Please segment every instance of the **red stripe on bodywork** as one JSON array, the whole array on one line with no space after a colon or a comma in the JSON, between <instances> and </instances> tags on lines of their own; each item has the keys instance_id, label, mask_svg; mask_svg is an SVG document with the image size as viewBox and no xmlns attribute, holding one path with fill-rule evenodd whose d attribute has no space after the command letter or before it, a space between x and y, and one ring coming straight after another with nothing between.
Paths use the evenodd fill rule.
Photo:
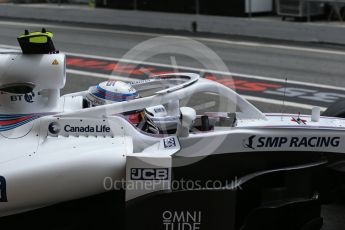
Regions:
<instances>
[{"instance_id":1,"label":"red stripe on bodywork","mask_svg":"<svg viewBox=\"0 0 345 230\"><path fill-rule=\"evenodd\" d=\"M33 117L34 116L27 116L25 117L16 119L3 121L0 121L0 126L3 126L15 124L29 119Z\"/></svg>"}]
</instances>

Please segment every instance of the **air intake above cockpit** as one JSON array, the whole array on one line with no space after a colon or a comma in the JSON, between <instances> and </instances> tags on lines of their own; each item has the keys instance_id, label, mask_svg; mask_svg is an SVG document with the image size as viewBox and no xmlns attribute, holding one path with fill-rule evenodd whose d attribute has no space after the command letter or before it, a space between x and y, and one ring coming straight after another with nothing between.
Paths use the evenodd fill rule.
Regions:
<instances>
[{"instance_id":1,"label":"air intake above cockpit","mask_svg":"<svg viewBox=\"0 0 345 230\"><path fill-rule=\"evenodd\" d=\"M25 33L17 38L23 53L24 54L43 54L56 53L59 51L56 51L54 44L52 40L53 36L53 32L49 32L44 28L43 27L41 32L33 32L29 33L29 31L25 29Z\"/></svg>"}]
</instances>

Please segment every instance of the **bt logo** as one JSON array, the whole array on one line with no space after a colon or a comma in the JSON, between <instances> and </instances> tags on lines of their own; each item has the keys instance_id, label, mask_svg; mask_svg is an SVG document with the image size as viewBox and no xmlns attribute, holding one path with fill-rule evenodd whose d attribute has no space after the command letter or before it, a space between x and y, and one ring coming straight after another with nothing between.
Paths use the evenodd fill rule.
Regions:
<instances>
[{"instance_id":1,"label":"bt logo","mask_svg":"<svg viewBox=\"0 0 345 230\"><path fill-rule=\"evenodd\" d=\"M24 101L28 103L33 103L34 101L35 94L34 92L30 92L32 93L28 93L23 95L14 95L10 97L11 101L13 102L20 101Z\"/></svg>"}]
</instances>

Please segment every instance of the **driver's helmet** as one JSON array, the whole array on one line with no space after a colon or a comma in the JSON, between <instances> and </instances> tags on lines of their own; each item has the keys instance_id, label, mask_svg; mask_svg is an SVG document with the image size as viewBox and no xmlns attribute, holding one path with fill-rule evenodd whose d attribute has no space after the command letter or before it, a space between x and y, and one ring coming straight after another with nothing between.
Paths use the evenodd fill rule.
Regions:
<instances>
[{"instance_id":1,"label":"driver's helmet","mask_svg":"<svg viewBox=\"0 0 345 230\"><path fill-rule=\"evenodd\" d=\"M134 99L139 98L139 94L137 92L130 84L120 81L113 80L109 80L96 85L98 86L93 86L89 88L88 93L87 93L85 98L89 105L89 107L99 106L102 105L114 103L118 102L129 101Z\"/></svg>"}]
</instances>

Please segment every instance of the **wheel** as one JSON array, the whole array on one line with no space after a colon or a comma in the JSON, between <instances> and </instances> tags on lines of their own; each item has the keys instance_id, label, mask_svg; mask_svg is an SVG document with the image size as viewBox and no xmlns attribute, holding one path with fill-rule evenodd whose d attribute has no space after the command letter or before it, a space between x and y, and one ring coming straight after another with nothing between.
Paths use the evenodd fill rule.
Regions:
<instances>
[{"instance_id":1,"label":"wheel","mask_svg":"<svg viewBox=\"0 0 345 230\"><path fill-rule=\"evenodd\" d=\"M331 195L333 197L332 200L337 199L341 199L339 200L343 202L341 203L345 203L345 183L344 174L339 172L333 171L333 173L330 180L328 180L333 182L333 184L337 187L333 187L332 191L327 191L329 192L325 194L327 198L327 195ZM321 115L323 116L334 117L345 118L345 100L339 100L327 108L327 110Z\"/></svg>"},{"instance_id":2,"label":"wheel","mask_svg":"<svg viewBox=\"0 0 345 230\"><path fill-rule=\"evenodd\" d=\"M327 110L321 115L323 116L336 117L345 118L345 100L341 100L336 102L327 108Z\"/></svg>"}]
</instances>

